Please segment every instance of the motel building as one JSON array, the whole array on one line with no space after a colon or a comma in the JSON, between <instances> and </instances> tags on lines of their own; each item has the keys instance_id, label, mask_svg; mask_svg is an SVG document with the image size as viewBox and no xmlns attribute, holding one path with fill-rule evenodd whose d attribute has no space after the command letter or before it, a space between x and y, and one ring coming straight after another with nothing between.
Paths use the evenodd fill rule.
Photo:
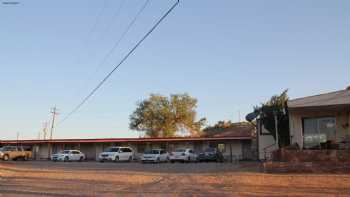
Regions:
<instances>
[{"instance_id":1,"label":"motel building","mask_svg":"<svg viewBox=\"0 0 350 197\"><path fill-rule=\"evenodd\" d=\"M191 148L197 153L202 151L209 147L214 147L219 149L223 154L226 160L229 161L241 159L250 159L252 156L252 150L251 146L253 137L250 133L233 133L228 132L221 135L210 137L183 137L161 138L111 138L89 139L64 139L42 140L6 140L0 141L0 146L4 146L9 145L30 147L34 160L45 160L49 159L51 154L64 150L71 149L76 149L82 151L86 156L87 160L97 160L100 153L107 148L113 146L130 146L134 151L134 158L138 159L145 150L155 148L161 148L166 150L169 152L179 148Z\"/></svg>"}]
</instances>

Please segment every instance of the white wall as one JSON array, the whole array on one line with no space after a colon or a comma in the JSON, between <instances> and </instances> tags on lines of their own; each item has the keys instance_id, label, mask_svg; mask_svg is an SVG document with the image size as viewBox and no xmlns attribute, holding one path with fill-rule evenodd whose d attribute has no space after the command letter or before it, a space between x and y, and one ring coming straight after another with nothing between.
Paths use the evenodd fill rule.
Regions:
<instances>
[{"instance_id":1,"label":"white wall","mask_svg":"<svg viewBox=\"0 0 350 197\"><path fill-rule=\"evenodd\" d=\"M37 158L40 159L48 159L48 153L49 149L48 148L48 144L40 144L39 147L38 154Z\"/></svg>"},{"instance_id":2,"label":"white wall","mask_svg":"<svg viewBox=\"0 0 350 197\"><path fill-rule=\"evenodd\" d=\"M230 153L231 155L230 148L232 148L232 153L233 157L239 159L240 157L241 159L243 154L242 149L242 144L240 140L235 141L227 142L225 144L225 151L223 152L223 156L226 158L230 158Z\"/></svg>"},{"instance_id":3,"label":"white wall","mask_svg":"<svg viewBox=\"0 0 350 197\"><path fill-rule=\"evenodd\" d=\"M275 139L274 140L273 136L268 134L269 133L262 124L261 126L258 120L258 127L257 131L258 139L258 156L259 160L264 160L266 155L265 154L273 151L277 149L278 149Z\"/></svg>"}]
</instances>

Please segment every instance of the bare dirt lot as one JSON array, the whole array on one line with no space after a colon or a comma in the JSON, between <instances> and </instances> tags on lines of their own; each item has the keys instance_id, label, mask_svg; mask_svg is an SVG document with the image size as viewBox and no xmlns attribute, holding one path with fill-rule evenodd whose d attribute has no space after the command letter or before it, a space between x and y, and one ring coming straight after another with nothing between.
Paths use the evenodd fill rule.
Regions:
<instances>
[{"instance_id":1,"label":"bare dirt lot","mask_svg":"<svg viewBox=\"0 0 350 197\"><path fill-rule=\"evenodd\" d=\"M328 196L341 197L350 196L350 175L330 174L269 174L261 173L257 163L243 163L236 165L225 163L195 163L191 164L183 163L169 164L171 163L155 164L125 163L100 163L94 162L70 163L57 163L45 161L32 161L28 162L0 162L0 197L33 197L39 196L62 197L93 196L182 196L250 196L259 197L264 196L269 197L278 196L311 196L324 197Z\"/></svg>"}]
</instances>

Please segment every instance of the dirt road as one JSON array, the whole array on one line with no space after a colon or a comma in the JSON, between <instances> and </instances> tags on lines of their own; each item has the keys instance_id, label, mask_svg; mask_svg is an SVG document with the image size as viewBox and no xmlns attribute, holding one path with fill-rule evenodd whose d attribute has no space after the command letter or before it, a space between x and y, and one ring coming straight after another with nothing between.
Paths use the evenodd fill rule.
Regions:
<instances>
[{"instance_id":1,"label":"dirt road","mask_svg":"<svg viewBox=\"0 0 350 197\"><path fill-rule=\"evenodd\" d=\"M245 164L241 166L229 164L203 163L197 164L150 164L128 163L99 163L93 162L71 163L33 162L0 162L0 197L35 197L39 196L62 197L101 196L105 197L116 196L235 196L267 197L280 196L310 196L324 197L328 196L341 197L350 196L350 175L314 174L266 174L258 172L257 166L253 164Z\"/></svg>"}]
</instances>

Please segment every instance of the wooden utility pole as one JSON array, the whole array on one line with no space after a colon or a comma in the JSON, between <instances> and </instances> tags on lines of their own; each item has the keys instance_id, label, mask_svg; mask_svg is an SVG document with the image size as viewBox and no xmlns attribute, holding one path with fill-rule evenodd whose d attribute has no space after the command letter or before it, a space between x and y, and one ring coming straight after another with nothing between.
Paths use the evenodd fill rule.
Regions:
<instances>
[{"instance_id":1,"label":"wooden utility pole","mask_svg":"<svg viewBox=\"0 0 350 197\"><path fill-rule=\"evenodd\" d=\"M54 127L56 115L58 115L57 111L58 111L55 105L54 109L53 107L51 111L52 115L52 119L50 133L50 140L52 140Z\"/></svg>"},{"instance_id":2,"label":"wooden utility pole","mask_svg":"<svg viewBox=\"0 0 350 197\"><path fill-rule=\"evenodd\" d=\"M58 115L56 106L52 108L51 111L52 115L52 119L50 133L50 139L49 137L50 141L51 141L53 137L54 124L55 124L56 115ZM48 145L48 159L50 159L52 152L51 142L49 142Z\"/></svg>"},{"instance_id":3,"label":"wooden utility pole","mask_svg":"<svg viewBox=\"0 0 350 197\"><path fill-rule=\"evenodd\" d=\"M47 121L43 123L43 139L46 140L47 136L47 132L48 122Z\"/></svg>"}]
</instances>

